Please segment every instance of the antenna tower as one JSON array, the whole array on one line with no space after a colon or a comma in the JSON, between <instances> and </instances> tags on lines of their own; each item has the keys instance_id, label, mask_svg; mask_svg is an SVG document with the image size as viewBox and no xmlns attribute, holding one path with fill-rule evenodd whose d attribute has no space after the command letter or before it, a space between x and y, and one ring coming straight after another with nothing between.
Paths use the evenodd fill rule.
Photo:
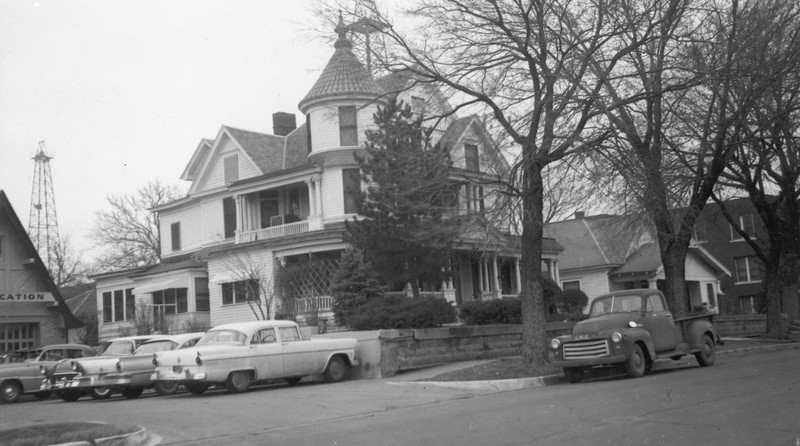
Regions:
<instances>
[{"instance_id":1,"label":"antenna tower","mask_svg":"<svg viewBox=\"0 0 800 446\"><path fill-rule=\"evenodd\" d=\"M55 257L55 251L59 242L58 226L52 180L49 161L53 157L46 155L45 141L39 141L36 155L32 158L35 162L32 189L28 231L32 241L46 267L51 271Z\"/></svg>"}]
</instances>

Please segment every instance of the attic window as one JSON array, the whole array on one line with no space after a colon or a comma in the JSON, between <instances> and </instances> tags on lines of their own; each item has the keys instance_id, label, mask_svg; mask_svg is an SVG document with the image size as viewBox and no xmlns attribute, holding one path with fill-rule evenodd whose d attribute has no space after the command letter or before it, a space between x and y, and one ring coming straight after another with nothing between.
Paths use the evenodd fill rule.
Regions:
<instances>
[{"instance_id":1,"label":"attic window","mask_svg":"<svg viewBox=\"0 0 800 446\"><path fill-rule=\"evenodd\" d=\"M464 144L465 158L465 169L476 172L479 171L479 167L478 146L473 144Z\"/></svg>"},{"instance_id":2,"label":"attic window","mask_svg":"<svg viewBox=\"0 0 800 446\"><path fill-rule=\"evenodd\" d=\"M344 106L338 108L339 120L340 144L342 146L354 146L358 145L357 111L355 106Z\"/></svg>"},{"instance_id":3,"label":"attic window","mask_svg":"<svg viewBox=\"0 0 800 446\"><path fill-rule=\"evenodd\" d=\"M224 158L224 178L225 184L230 184L234 182L239 180L238 155L234 153L234 155Z\"/></svg>"},{"instance_id":4,"label":"attic window","mask_svg":"<svg viewBox=\"0 0 800 446\"><path fill-rule=\"evenodd\" d=\"M420 97L412 96L411 99L411 108L413 113L417 116L421 116L425 108L425 99Z\"/></svg>"}]
</instances>

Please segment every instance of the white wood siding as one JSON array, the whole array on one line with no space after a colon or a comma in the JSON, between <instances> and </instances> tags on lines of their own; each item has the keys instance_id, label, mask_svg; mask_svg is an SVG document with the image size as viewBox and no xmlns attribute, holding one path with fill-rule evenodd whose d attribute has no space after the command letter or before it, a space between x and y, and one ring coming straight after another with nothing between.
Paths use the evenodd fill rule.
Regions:
<instances>
[{"instance_id":1,"label":"white wood siding","mask_svg":"<svg viewBox=\"0 0 800 446\"><path fill-rule=\"evenodd\" d=\"M201 206L202 211L201 216L201 225L202 237L204 246L216 244L224 241L224 219L222 197L216 197L207 199L202 201Z\"/></svg>"},{"instance_id":2,"label":"white wood siding","mask_svg":"<svg viewBox=\"0 0 800 446\"><path fill-rule=\"evenodd\" d=\"M364 144L366 130L376 128L373 119L373 115L377 110L377 104L371 104L365 105L361 102L353 101L341 101L334 104L327 104L323 106L315 107L310 111L310 115L312 146L312 152L316 152L331 149L335 149L340 147L338 112L338 106L357 106L358 142L360 146Z\"/></svg>"},{"instance_id":3,"label":"white wood siding","mask_svg":"<svg viewBox=\"0 0 800 446\"><path fill-rule=\"evenodd\" d=\"M209 293L211 320L211 327L227 323L257 320L249 304L243 303L222 305L222 287L220 283L210 283L218 274L228 271L241 271L241 264L251 265L263 273L263 279L269 283L274 284L274 260L272 251L266 250L260 250L247 253L235 253L222 257L210 259L208 263L209 279ZM274 317L274 307L271 312Z\"/></svg>"},{"instance_id":4,"label":"white wood siding","mask_svg":"<svg viewBox=\"0 0 800 446\"><path fill-rule=\"evenodd\" d=\"M322 197L323 213L326 222L340 220L345 218L344 208L342 168L336 168L334 169L326 169L322 174Z\"/></svg>"},{"instance_id":5,"label":"white wood siding","mask_svg":"<svg viewBox=\"0 0 800 446\"><path fill-rule=\"evenodd\" d=\"M170 211L161 213L159 218L161 235L161 251L162 257L168 257L196 250L202 247L201 226L201 207L198 203L188 207L182 208L176 211ZM179 251L172 251L172 238L171 225L176 222L180 222L180 232L181 242Z\"/></svg>"},{"instance_id":6,"label":"white wood siding","mask_svg":"<svg viewBox=\"0 0 800 446\"><path fill-rule=\"evenodd\" d=\"M610 283L608 274L611 268L604 268L588 271L580 271L568 272L560 271L560 277L561 283L558 285L561 286L563 282L576 281L580 281L580 289L589 297L589 304L591 304L592 299L600 295L610 292ZM588 305L585 311L588 311Z\"/></svg>"}]
</instances>

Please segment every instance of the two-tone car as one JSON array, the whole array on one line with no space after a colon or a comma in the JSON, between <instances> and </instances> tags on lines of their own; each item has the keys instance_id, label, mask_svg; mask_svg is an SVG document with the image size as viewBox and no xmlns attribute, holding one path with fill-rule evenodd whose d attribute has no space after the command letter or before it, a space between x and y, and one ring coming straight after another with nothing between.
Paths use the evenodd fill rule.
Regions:
<instances>
[{"instance_id":1,"label":"two-tone car","mask_svg":"<svg viewBox=\"0 0 800 446\"><path fill-rule=\"evenodd\" d=\"M72 368L78 374L65 384L65 388L70 390L87 391L93 388L110 388L114 392L118 392L127 398L136 398L147 388L153 388L161 395L174 394L178 389L178 383L167 381L159 383L151 380L155 367L152 360L154 353L192 347L201 338L203 332L183 334L166 336L148 340L141 344L131 356L109 357L90 360L80 360L72 361Z\"/></svg>"},{"instance_id":2,"label":"two-tone car","mask_svg":"<svg viewBox=\"0 0 800 446\"><path fill-rule=\"evenodd\" d=\"M292 385L297 384L304 376L323 375L329 383L339 381L345 378L348 366L357 365L355 354L356 340L348 338L336 339L303 339L298 325L292 321L271 320L228 324L217 326L208 331L192 348L157 353L152 357L156 367L153 380L162 383L170 382L185 385L188 391L200 395L213 385L226 387L230 393L246 392L252 383L283 380Z\"/></svg>"},{"instance_id":3,"label":"two-tone car","mask_svg":"<svg viewBox=\"0 0 800 446\"><path fill-rule=\"evenodd\" d=\"M41 368L53 365L66 358L82 358L94 356L97 349L81 344L53 344L40 349L40 354L32 359L27 359L21 362L12 362L0 364L0 401L4 403L13 403L18 401L23 394L33 393L36 398L43 399L50 397L51 391L40 389L41 377Z\"/></svg>"},{"instance_id":4,"label":"two-tone car","mask_svg":"<svg viewBox=\"0 0 800 446\"><path fill-rule=\"evenodd\" d=\"M74 401L86 394L86 390L66 388L66 383L73 379L78 373L71 359L64 359L56 363L42 367L40 378L40 390L54 392L65 401ZM115 358L132 355L135 350L143 343L154 338L163 337L163 335L138 335L116 338L105 342L98 353L92 360L102 360L110 357ZM113 389L109 387L94 387L87 390L92 399L105 399L111 397L113 393Z\"/></svg>"}]
</instances>

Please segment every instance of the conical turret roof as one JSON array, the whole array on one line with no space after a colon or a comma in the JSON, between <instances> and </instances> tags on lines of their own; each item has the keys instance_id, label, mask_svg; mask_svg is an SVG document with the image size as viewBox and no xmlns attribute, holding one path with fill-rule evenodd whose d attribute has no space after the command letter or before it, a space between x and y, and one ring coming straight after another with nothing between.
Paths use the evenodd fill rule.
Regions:
<instances>
[{"instance_id":1,"label":"conical turret roof","mask_svg":"<svg viewBox=\"0 0 800 446\"><path fill-rule=\"evenodd\" d=\"M312 88L298 106L305 113L304 107L317 100L332 97L352 96L359 97L367 96L377 97L385 93L382 89L352 52L352 44L346 37L347 29L340 16L336 31L339 36L334 45L335 51L322 73Z\"/></svg>"}]
</instances>

